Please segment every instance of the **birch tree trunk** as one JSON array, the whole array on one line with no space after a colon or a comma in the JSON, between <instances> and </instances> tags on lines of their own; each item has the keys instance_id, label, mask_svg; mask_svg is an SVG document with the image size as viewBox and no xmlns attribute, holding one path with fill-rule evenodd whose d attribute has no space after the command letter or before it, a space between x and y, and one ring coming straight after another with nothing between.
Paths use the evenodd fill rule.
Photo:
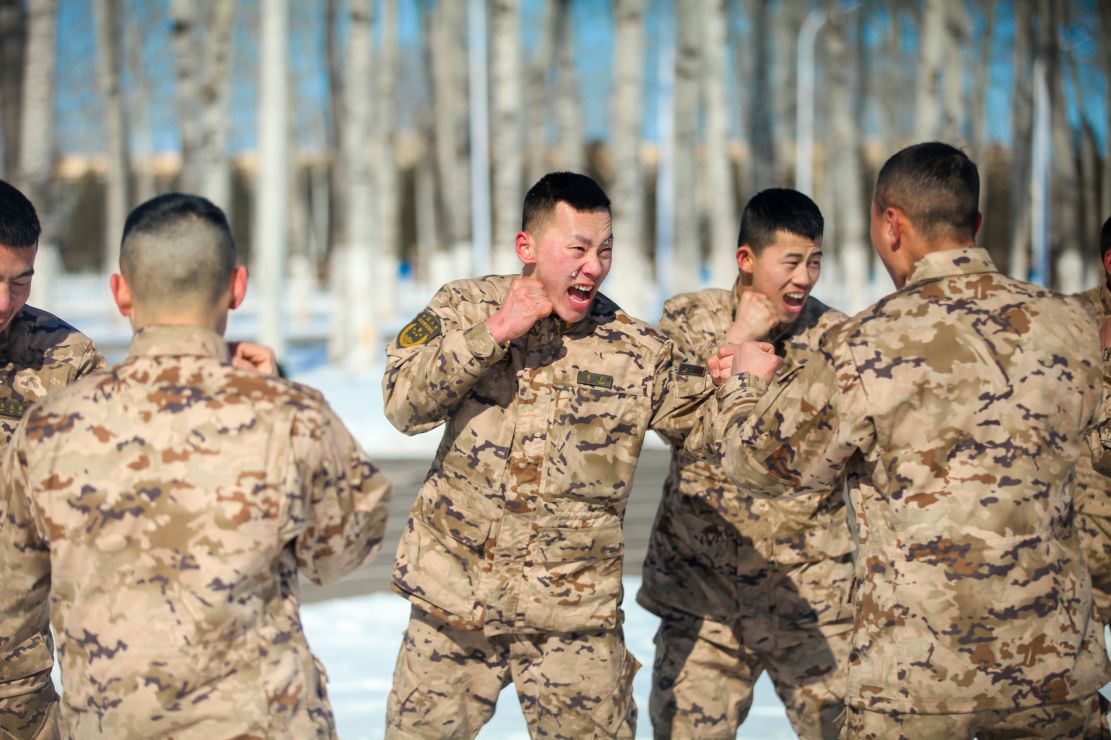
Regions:
<instances>
[{"instance_id":1,"label":"birch tree trunk","mask_svg":"<svg viewBox=\"0 0 1111 740\"><path fill-rule=\"evenodd\" d=\"M1012 70L1013 82L1011 99L1012 155L1011 171L1011 227L1009 248L1008 271L1011 276L1023 280L1030 278L1032 209L1030 193L1033 98L1031 59L1033 0L1016 0L1014 7Z\"/></svg>"},{"instance_id":2,"label":"birch tree trunk","mask_svg":"<svg viewBox=\"0 0 1111 740\"><path fill-rule=\"evenodd\" d=\"M750 197L762 189L781 186L778 166L775 133L775 110L773 102L778 97L793 97L788 94L776 95L773 91L773 77L775 73L775 56L772 42L774 38L772 12L770 0L750 0L746 3L749 25L749 41L751 48L738 48L738 54L752 57L751 79L747 79L742 83L748 91L745 106L749 147L751 162L749 169L750 180L747 184ZM713 249L719 249L722 245L715 242ZM733 261L735 269L735 255Z\"/></svg>"},{"instance_id":3,"label":"birch tree trunk","mask_svg":"<svg viewBox=\"0 0 1111 740\"><path fill-rule=\"evenodd\" d=\"M980 207L982 212L989 212L990 197L988 171L988 139L987 128L988 118L987 101L991 83L991 50L995 27L995 0L980 0L979 7L984 20L984 38L980 45L980 55L972 72L972 81L970 104L972 159L979 165L981 173L980 194Z\"/></svg>"},{"instance_id":4,"label":"birch tree trunk","mask_svg":"<svg viewBox=\"0 0 1111 740\"><path fill-rule=\"evenodd\" d=\"M731 288L737 273L736 254L737 208L728 138L729 117L726 87L726 29L727 21L725 0L702 0L703 8L702 76L706 118L704 147L706 188L709 210L709 252L710 284L725 288ZM769 150L773 149L770 139L766 145ZM774 170L774 158L770 166Z\"/></svg>"},{"instance_id":5,"label":"birch tree trunk","mask_svg":"<svg viewBox=\"0 0 1111 740\"><path fill-rule=\"evenodd\" d=\"M57 0L31 0L28 5L28 38L23 70L22 96L23 102L21 122L19 169L19 188L34 205L42 222L43 234L40 244L53 244L57 223L52 203L52 190L51 186L54 140L54 104L57 24Z\"/></svg>"},{"instance_id":6,"label":"birch tree trunk","mask_svg":"<svg viewBox=\"0 0 1111 740\"><path fill-rule=\"evenodd\" d=\"M493 0L491 21L492 107L492 156L494 208L494 224L492 244L492 262L495 272L502 274L518 273L521 267L512 248L516 233L520 230L520 218L523 193L521 185L523 159L522 150L523 131L521 111L522 107L519 0Z\"/></svg>"},{"instance_id":7,"label":"birch tree trunk","mask_svg":"<svg viewBox=\"0 0 1111 740\"><path fill-rule=\"evenodd\" d=\"M579 90L575 65L574 31L570 12L571 0L555 0L555 48L558 53L558 81L556 101L557 146L560 168L575 172L584 172L584 138L582 100Z\"/></svg>"},{"instance_id":8,"label":"birch tree trunk","mask_svg":"<svg viewBox=\"0 0 1111 740\"><path fill-rule=\"evenodd\" d=\"M119 258L119 243L130 204L129 189L130 163L128 147L128 136L120 81L122 62L120 43L122 32L120 0L97 0L95 8L95 20L97 44L97 56L96 61L98 82L104 101L104 128L107 159L106 180L106 211L104 241L103 269L109 272L117 269Z\"/></svg>"},{"instance_id":9,"label":"birch tree trunk","mask_svg":"<svg viewBox=\"0 0 1111 740\"><path fill-rule=\"evenodd\" d=\"M398 60L397 43L397 0L380 0L382 26L378 58L375 67L375 146L377 151L373 171L375 175L374 192L378 222L374 281L375 313L382 321L388 320L396 310L398 302L397 289L399 258L399 221L400 215L399 180L397 158L397 116L396 91Z\"/></svg>"},{"instance_id":10,"label":"birch tree trunk","mask_svg":"<svg viewBox=\"0 0 1111 740\"><path fill-rule=\"evenodd\" d=\"M946 0L925 0L920 23L920 59L916 89L914 137L918 142L935 138L940 134L942 122L940 114L943 102L941 77L946 46L945 24L946 16Z\"/></svg>"},{"instance_id":11,"label":"birch tree trunk","mask_svg":"<svg viewBox=\"0 0 1111 740\"><path fill-rule=\"evenodd\" d=\"M468 274L467 262L470 258L471 191L469 186L468 125L466 100L468 92L467 53L463 34L466 27L466 8L464 2L438 2L432 12L433 40L431 48L434 96L435 158L439 195L446 235L446 249L439 251L433 269L432 283L437 286Z\"/></svg>"},{"instance_id":12,"label":"birch tree trunk","mask_svg":"<svg viewBox=\"0 0 1111 740\"><path fill-rule=\"evenodd\" d=\"M0 171L6 179L15 181L18 171L18 157L20 150L20 119L22 107L22 81L28 28L26 12L22 0L0 0L0 129L2 133L2 158L0 162Z\"/></svg>"},{"instance_id":13,"label":"birch tree trunk","mask_svg":"<svg viewBox=\"0 0 1111 740\"><path fill-rule=\"evenodd\" d=\"M344 95L342 132L344 169L346 175L344 256L341 261L343 284L333 315L344 314L346 330L334 358L343 360L351 369L366 368L377 360L376 353L378 325L372 291L375 257L373 253L375 209L371 139L374 128L373 112L370 105L373 65L372 0L347 0L347 45L343 87Z\"/></svg>"},{"instance_id":14,"label":"birch tree trunk","mask_svg":"<svg viewBox=\"0 0 1111 740\"><path fill-rule=\"evenodd\" d=\"M610 191L613 215L613 229L617 266L611 272L604 291L633 316L644 316L649 308L645 288L650 282L650 268L644 234L645 214L645 192L643 186L643 169L640 156L644 86L645 29L644 24L647 0L614 0L615 33L613 90L611 113L611 149L614 166L614 181Z\"/></svg>"},{"instance_id":15,"label":"birch tree trunk","mask_svg":"<svg viewBox=\"0 0 1111 740\"><path fill-rule=\"evenodd\" d=\"M960 141L965 139L963 132L966 115L964 87L964 74L966 61L962 52L971 33L971 21L963 5L964 0L945 0L945 41L943 73L944 79L943 121L940 127L947 141ZM988 47L986 39L983 44Z\"/></svg>"},{"instance_id":16,"label":"birch tree trunk","mask_svg":"<svg viewBox=\"0 0 1111 740\"><path fill-rule=\"evenodd\" d=\"M133 161L135 172L134 202L141 203L153 197L156 192L152 161L154 145L151 118L151 81L147 71L143 51L143 39L145 35L145 26L141 24L136 12L127 14L126 31L128 54L128 71L132 80L128 90L128 109L131 113L131 136L134 143Z\"/></svg>"},{"instance_id":17,"label":"birch tree trunk","mask_svg":"<svg viewBox=\"0 0 1111 740\"><path fill-rule=\"evenodd\" d=\"M772 15L770 33L774 38L774 46L769 63L773 66L773 90L779 91L771 95L771 104L774 111L772 134L772 144L776 150L777 186L787 182L788 168L794 160L794 148L797 134L795 126L798 101L794 92L797 88L797 71L796 67L798 34L804 19L809 12L808 3L792 2L782 2Z\"/></svg>"},{"instance_id":18,"label":"birch tree trunk","mask_svg":"<svg viewBox=\"0 0 1111 740\"><path fill-rule=\"evenodd\" d=\"M1105 82L1107 89L1111 91L1111 3L1103 2L1097 3L1099 15L1099 40L1100 56ZM1111 139L1105 146L1105 152L1103 162L1100 213L1105 216L1111 213ZM1106 105L1105 110L1105 131L1111 132L1111 105Z\"/></svg>"},{"instance_id":19,"label":"birch tree trunk","mask_svg":"<svg viewBox=\"0 0 1111 740\"><path fill-rule=\"evenodd\" d=\"M200 97L199 60L203 59L199 37L197 13L200 5L194 0L171 0L170 9L172 20L172 40L175 56L175 91L182 163L179 177L178 190L189 193L200 193L199 160L197 154L200 148L201 132L199 111Z\"/></svg>"},{"instance_id":20,"label":"birch tree trunk","mask_svg":"<svg viewBox=\"0 0 1111 740\"><path fill-rule=\"evenodd\" d=\"M338 0L325 0L324 43L328 74L328 134L330 157L328 170L329 180L328 236L327 243L329 252L345 243L347 230L344 221L347 212L346 203L346 192L347 176L344 162L345 146L343 127L345 120L345 100L343 88L345 64L344 56L337 37ZM336 350L344 341L340 339L334 343ZM333 326L340 320L337 316L333 316ZM345 336L345 331L336 332L337 337ZM338 264L332 263L329 268L334 271Z\"/></svg>"},{"instance_id":21,"label":"birch tree trunk","mask_svg":"<svg viewBox=\"0 0 1111 740\"><path fill-rule=\"evenodd\" d=\"M754 161L757 155L754 149L750 132L750 97L745 92L753 83L753 54L747 52L752 33L751 15L744 7L743 2L729 2L730 21L728 25L728 45L733 49L734 72L738 90L736 95L739 103L739 115L737 121L738 137L742 145L742 155L738 164L738 181L740 185L740 197L745 201L754 194L756 187Z\"/></svg>"},{"instance_id":22,"label":"birch tree trunk","mask_svg":"<svg viewBox=\"0 0 1111 740\"><path fill-rule=\"evenodd\" d=\"M836 218L832 241L839 253L840 276L845 287L853 286L843 293L844 310L851 315L866 307L870 301L869 291L860 288L869 285L869 250L867 246L867 231L864 219L869 207L861 189L860 145L852 98L853 54L847 42L846 18L830 22L826 34L829 104L829 137L827 145L829 154L829 178L832 201L830 211Z\"/></svg>"},{"instance_id":23,"label":"birch tree trunk","mask_svg":"<svg viewBox=\"0 0 1111 740\"><path fill-rule=\"evenodd\" d=\"M677 34L675 60L674 109L674 244L672 271L674 292L691 292L700 286L701 251L697 189L697 154L696 125L699 109L699 76L701 64L700 50L702 42L701 2L676 3L675 9Z\"/></svg>"},{"instance_id":24,"label":"birch tree trunk","mask_svg":"<svg viewBox=\"0 0 1111 740\"><path fill-rule=\"evenodd\" d=\"M525 112L527 149L526 179L530 186L551 170L549 132L549 123L554 104L555 95L551 81L556 65L556 0L544 0L543 5L543 14L540 26L540 39L529 65L529 84L526 93L528 104Z\"/></svg>"}]
</instances>

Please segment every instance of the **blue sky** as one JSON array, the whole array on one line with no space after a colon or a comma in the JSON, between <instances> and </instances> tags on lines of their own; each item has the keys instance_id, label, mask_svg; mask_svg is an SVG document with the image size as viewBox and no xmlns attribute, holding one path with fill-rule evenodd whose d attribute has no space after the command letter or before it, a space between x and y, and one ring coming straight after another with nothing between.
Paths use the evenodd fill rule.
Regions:
<instances>
[{"instance_id":1,"label":"blue sky","mask_svg":"<svg viewBox=\"0 0 1111 740\"><path fill-rule=\"evenodd\" d=\"M57 118L58 148L64 152L97 152L101 143L100 98L95 85L95 47L92 0L60 0ZM606 139L610 112L609 90L612 80L613 22L609 0L574 0L572 7L576 66L582 96L585 134L591 139ZM301 141L309 148L322 143L327 117L322 2L291 2L291 58L297 81L297 98ZM178 140L173 92L174 58L169 33L168 0L124 0L126 13L134 15L144 30L144 71L150 79L155 94L151 114L155 150L177 150ZM236 31L230 144L234 152L253 148L256 126L257 0L240 0ZM1073 2L1073 31L1064 35L1064 43L1075 48L1081 61L1080 74L1084 112L1103 144L1107 120L1107 87L1099 68L1093 33L1097 25L1095 0ZM1010 137L1010 117L1012 5L999 2L991 39L991 84L988 96L989 136L1007 144ZM644 136L649 142L658 138L659 46L674 35L672 0L650 0L646 24ZM420 3L426 0L399 0L398 39L404 100L423 99ZM543 9L541 0L521 0L521 42L527 58L538 48ZM863 35L866 43L873 46L888 25L887 11L871 12ZM901 40L911 66L916 58L916 31L910 19L903 16ZM978 56L987 30L984 16L974 15L969 54ZM1070 115L1075 121L1079 113L1071 82L1066 79ZM403 126L412 127L414 111L403 103L399 105ZM735 59L730 53L728 87L736 92ZM734 114L739 116L744 100L733 100ZM745 34L744 18L736 14L733 20Z\"/></svg>"}]
</instances>

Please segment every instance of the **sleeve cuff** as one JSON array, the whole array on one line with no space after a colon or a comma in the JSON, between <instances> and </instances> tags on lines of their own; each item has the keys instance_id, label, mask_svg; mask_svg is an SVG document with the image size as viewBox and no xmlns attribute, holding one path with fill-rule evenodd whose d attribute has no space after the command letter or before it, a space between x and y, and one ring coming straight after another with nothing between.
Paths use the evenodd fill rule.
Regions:
<instances>
[{"instance_id":1,"label":"sleeve cuff","mask_svg":"<svg viewBox=\"0 0 1111 740\"><path fill-rule=\"evenodd\" d=\"M493 338L485 321L480 321L464 331L465 344L476 360L482 362L501 357L506 351L509 345L498 345Z\"/></svg>"},{"instance_id":2,"label":"sleeve cuff","mask_svg":"<svg viewBox=\"0 0 1111 740\"><path fill-rule=\"evenodd\" d=\"M768 386L762 379L755 375L747 372L742 372L727 379L717 390L718 399L724 399L736 395L758 398L766 392Z\"/></svg>"}]
</instances>

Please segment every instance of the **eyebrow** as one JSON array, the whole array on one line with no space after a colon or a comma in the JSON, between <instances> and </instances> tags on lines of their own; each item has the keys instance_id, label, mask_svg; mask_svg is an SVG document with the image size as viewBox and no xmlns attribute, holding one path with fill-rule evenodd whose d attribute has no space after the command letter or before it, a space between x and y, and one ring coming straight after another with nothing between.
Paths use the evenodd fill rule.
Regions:
<instances>
[{"instance_id":1,"label":"eyebrow","mask_svg":"<svg viewBox=\"0 0 1111 740\"><path fill-rule=\"evenodd\" d=\"M12 279L18 279L26 277L31 277L34 273L34 268L32 267L17 275Z\"/></svg>"}]
</instances>

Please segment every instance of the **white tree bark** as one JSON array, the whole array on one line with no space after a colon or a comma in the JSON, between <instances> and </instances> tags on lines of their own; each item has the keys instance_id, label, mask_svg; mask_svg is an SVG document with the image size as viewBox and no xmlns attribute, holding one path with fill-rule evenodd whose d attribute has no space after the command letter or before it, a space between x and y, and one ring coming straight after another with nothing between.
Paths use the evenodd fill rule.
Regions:
<instances>
[{"instance_id":1,"label":"white tree bark","mask_svg":"<svg viewBox=\"0 0 1111 740\"><path fill-rule=\"evenodd\" d=\"M122 58L120 45L122 32L120 0L97 0L95 8L95 20L97 44L97 77L104 103L104 129L107 160L106 177L106 211L104 241L103 270L110 272L118 269L119 245L130 204L129 190L130 162L128 146L128 133L124 110L123 94L120 85Z\"/></svg>"},{"instance_id":2,"label":"white tree bark","mask_svg":"<svg viewBox=\"0 0 1111 740\"><path fill-rule=\"evenodd\" d=\"M963 4L963 0L948 0L945 4L945 44L943 74L944 84L944 97L943 118L941 129L946 140L953 142L966 141L964 126L967 116L967 109L964 85L964 75L966 67L966 59L963 51L971 34L971 20ZM985 47L989 46L988 39L980 41Z\"/></svg>"},{"instance_id":3,"label":"white tree bark","mask_svg":"<svg viewBox=\"0 0 1111 740\"><path fill-rule=\"evenodd\" d=\"M56 223L52 206L51 187L54 141L54 108L57 20L57 0L31 0L28 6L28 37L23 72L23 103L21 125L18 186L34 205L42 222L43 232L40 244L52 244L55 238Z\"/></svg>"},{"instance_id":4,"label":"white tree bark","mask_svg":"<svg viewBox=\"0 0 1111 740\"><path fill-rule=\"evenodd\" d=\"M558 79L555 116L557 125L557 149L559 153L559 168L570 171L582 173L584 166L584 138L582 102L579 90L575 65L574 31L571 21L570 6L572 0L555 0L555 48L558 52Z\"/></svg>"},{"instance_id":5,"label":"white tree bark","mask_svg":"<svg viewBox=\"0 0 1111 740\"><path fill-rule=\"evenodd\" d=\"M396 93L398 72L397 27L397 0L380 0L382 29L379 36L381 40L374 72L375 88L375 122L374 193L378 223L374 280L375 312L380 321L387 321L397 309L398 301L397 287L399 263L399 223L400 217L399 178L396 153L397 119Z\"/></svg>"},{"instance_id":6,"label":"white tree bark","mask_svg":"<svg viewBox=\"0 0 1111 740\"><path fill-rule=\"evenodd\" d=\"M613 91L611 113L611 149L614 165L614 181L609 193L612 203L615 265L604 288L605 293L632 315L644 316L649 308L645 287L650 283L650 268L644 234L645 214L645 192L643 186L643 169L640 156L644 86L645 38L644 18L647 0L614 0L615 27Z\"/></svg>"},{"instance_id":7,"label":"white tree bark","mask_svg":"<svg viewBox=\"0 0 1111 740\"><path fill-rule=\"evenodd\" d=\"M287 256L288 224L288 114L287 91L288 59L288 8L286 0L260 0L260 49L258 153L259 157L256 186L256 203L253 222L255 273L258 279L260 300L260 341L272 347L280 359L285 354L285 337L282 315L285 298L285 268Z\"/></svg>"},{"instance_id":8,"label":"white tree bark","mask_svg":"<svg viewBox=\"0 0 1111 740\"><path fill-rule=\"evenodd\" d=\"M555 94L551 83L556 67L556 0L544 0L542 19L540 23L539 40L529 62L528 75L529 83L525 92L528 102L525 113L525 132L527 148L526 180L530 186L552 169L551 162L551 147L549 139L549 124L554 106Z\"/></svg>"},{"instance_id":9,"label":"white tree bark","mask_svg":"<svg viewBox=\"0 0 1111 740\"><path fill-rule=\"evenodd\" d=\"M1031 222L1032 216L1030 194L1033 98L1031 59L1032 27L1031 22L1032 4L1030 0L1019 0L1015 5L1015 13L1012 60L1011 123L1012 133L1011 192L1010 196L1011 212L1008 271L1011 276L1024 280L1029 280L1031 261Z\"/></svg>"},{"instance_id":10,"label":"white tree bark","mask_svg":"<svg viewBox=\"0 0 1111 740\"><path fill-rule=\"evenodd\" d=\"M826 31L826 43L829 101L829 138L826 143L829 154L828 176L832 200L828 215L835 215L833 233L827 227L825 243L838 250L842 285L852 287L843 293L843 309L851 315L866 307L870 302L868 291L861 289L869 283L869 254L867 230L864 219L869 207L861 189L861 169L860 146L852 99L853 54L847 42L846 19L831 23Z\"/></svg>"},{"instance_id":11,"label":"white tree bark","mask_svg":"<svg viewBox=\"0 0 1111 740\"><path fill-rule=\"evenodd\" d=\"M919 141L935 138L941 133L942 89L941 76L946 48L945 22L946 16L946 0L925 0L920 22L920 59L916 90L914 139Z\"/></svg>"},{"instance_id":12,"label":"white tree bark","mask_svg":"<svg viewBox=\"0 0 1111 740\"><path fill-rule=\"evenodd\" d=\"M189 193L200 193L200 179L197 154L201 141L200 90L199 71L204 52L199 41L198 16L199 4L194 0L171 0L170 11L173 22L172 31L172 40L175 56L175 91L182 163L177 189Z\"/></svg>"},{"instance_id":13,"label":"white tree bark","mask_svg":"<svg viewBox=\"0 0 1111 740\"><path fill-rule=\"evenodd\" d=\"M673 290L677 293L695 290L700 286L701 255L699 207L697 196L697 134L696 125L699 109L699 82L701 63L700 51L702 44L702 4L698 2L676 3L675 11L677 35L675 61L674 114L674 247L672 255Z\"/></svg>"},{"instance_id":14,"label":"white tree bark","mask_svg":"<svg viewBox=\"0 0 1111 740\"><path fill-rule=\"evenodd\" d=\"M134 202L141 203L153 197L156 192L152 158L154 149L153 128L151 121L151 83L143 53L143 42L146 26L141 24L137 12L127 14L126 27L128 71L132 81L128 88L128 109L131 114L131 138L134 143L132 160L135 172Z\"/></svg>"},{"instance_id":15,"label":"white tree bark","mask_svg":"<svg viewBox=\"0 0 1111 740\"><path fill-rule=\"evenodd\" d=\"M745 103L750 158L748 189L750 197L760 190L781 185L777 164L777 153L775 143L775 101L778 97L791 98L791 94L777 95L773 90L773 77L775 70L772 11L769 0L747 0L746 5L751 48L737 49L738 54L751 57L751 79L744 80L742 90L748 90ZM793 87L780 89L793 90ZM715 243L715 249L721 246Z\"/></svg>"},{"instance_id":16,"label":"white tree bark","mask_svg":"<svg viewBox=\"0 0 1111 740\"><path fill-rule=\"evenodd\" d=\"M518 0L493 0L491 21L492 107L491 131L493 168L494 220L492 247L492 262L495 272L505 274L520 272L521 267L512 247L516 234L520 229L520 217L523 194L521 184L523 157L521 66L519 7Z\"/></svg>"},{"instance_id":17,"label":"white tree bark","mask_svg":"<svg viewBox=\"0 0 1111 740\"><path fill-rule=\"evenodd\" d=\"M704 143L705 185L709 214L709 252L710 284L725 288L731 288L737 275L736 246L738 215L728 137L729 121L728 101L725 82L727 73L726 36L727 17L724 0L703 0L702 28L702 75L706 122ZM770 140L766 148L774 150ZM774 156L770 168L774 170Z\"/></svg>"}]
</instances>

